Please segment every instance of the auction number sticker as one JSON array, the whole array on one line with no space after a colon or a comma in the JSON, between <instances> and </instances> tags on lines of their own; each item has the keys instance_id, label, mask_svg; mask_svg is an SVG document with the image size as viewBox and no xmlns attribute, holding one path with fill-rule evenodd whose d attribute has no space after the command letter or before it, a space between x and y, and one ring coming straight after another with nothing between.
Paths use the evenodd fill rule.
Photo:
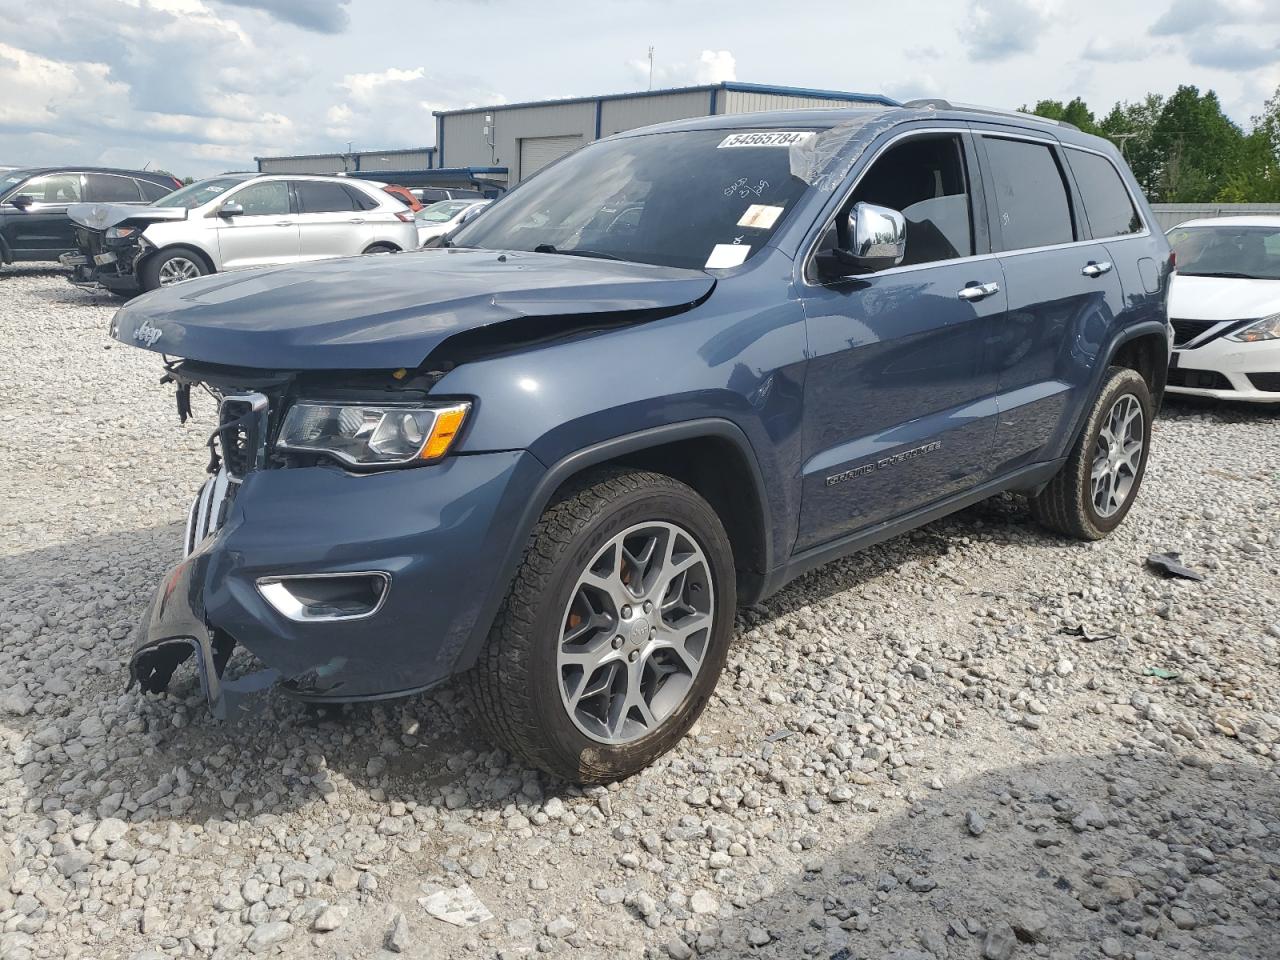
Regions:
<instances>
[{"instance_id":1,"label":"auction number sticker","mask_svg":"<svg viewBox=\"0 0 1280 960\"><path fill-rule=\"evenodd\" d=\"M748 133L737 133L727 136L719 143L717 148L758 147L790 147L807 141L815 136L814 131L764 131Z\"/></svg>"}]
</instances>

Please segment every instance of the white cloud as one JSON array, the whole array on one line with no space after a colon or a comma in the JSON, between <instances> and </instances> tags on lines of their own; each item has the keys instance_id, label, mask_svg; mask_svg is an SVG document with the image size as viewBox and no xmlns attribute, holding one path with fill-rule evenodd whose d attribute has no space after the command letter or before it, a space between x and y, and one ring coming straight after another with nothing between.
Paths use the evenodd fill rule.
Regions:
<instances>
[{"instance_id":1,"label":"white cloud","mask_svg":"<svg viewBox=\"0 0 1280 960\"><path fill-rule=\"evenodd\" d=\"M336 84L342 100L329 106L325 113L325 134L337 142L352 140L358 148L370 149L404 147L435 143L435 125L433 111L506 102L506 98L495 92L488 91L466 78L453 77L446 79L428 74L425 67L392 67L379 72L347 74Z\"/></svg>"},{"instance_id":2,"label":"white cloud","mask_svg":"<svg viewBox=\"0 0 1280 960\"><path fill-rule=\"evenodd\" d=\"M727 50L714 51L705 49L701 54L697 65L696 80L700 84L716 83L736 80L736 61L731 52Z\"/></svg>"},{"instance_id":3,"label":"white cloud","mask_svg":"<svg viewBox=\"0 0 1280 960\"><path fill-rule=\"evenodd\" d=\"M1044 29L1048 26L1055 6L1050 0L972 0L962 22L961 37L971 61L1001 61L1034 50Z\"/></svg>"},{"instance_id":4,"label":"white cloud","mask_svg":"<svg viewBox=\"0 0 1280 960\"><path fill-rule=\"evenodd\" d=\"M240 7L257 9L280 21L293 24L312 31L331 34L340 33L349 25L348 0L221 0L222 3Z\"/></svg>"}]
</instances>

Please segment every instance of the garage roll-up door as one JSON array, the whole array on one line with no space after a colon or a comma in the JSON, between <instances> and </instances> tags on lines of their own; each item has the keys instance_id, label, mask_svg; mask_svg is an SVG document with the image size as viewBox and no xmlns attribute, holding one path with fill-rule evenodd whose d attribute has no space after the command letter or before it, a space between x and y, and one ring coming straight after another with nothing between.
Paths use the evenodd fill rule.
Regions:
<instances>
[{"instance_id":1,"label":"garage roll-up door","mask_svg":"<svg viewBox=\"0 0 1280 960\"><path fill-rule=\"evenodd\" d=\"M522 180L531 176L546 165L575 150L583 144L583 137L578 135L523 138L519 140L519 175Z\"/></svg>"}]
</instances>

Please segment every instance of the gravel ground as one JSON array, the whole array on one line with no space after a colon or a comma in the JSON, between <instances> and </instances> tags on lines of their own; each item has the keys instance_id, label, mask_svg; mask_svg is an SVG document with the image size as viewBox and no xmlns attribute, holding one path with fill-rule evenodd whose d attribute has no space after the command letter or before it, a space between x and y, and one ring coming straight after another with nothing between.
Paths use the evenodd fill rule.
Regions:
<instances>
[{"instance_id":1,"label":"gravel ground","mask_svg":"<svg viewBox=\"0 0 1280 960\"><path fill-rule=\"evenodd\" d=\"M514 764L477 736L467 703L450 689L406 701L320 713L276 698L264 714L231 730L212 721L187 670L164 699L124 690L129 633L159 577L176 558L185 512L202 472L209 403L181 430L154 355L113 345L104 334L116 302L74 289L54 270L6 269L0 277L0 868L0 958L320 957L552 957L1083 958L1277 958L1280 940L1280 412L1176 403L1159 422L1144 495L1119 532L1101 544L1068 543L1037 530L1016 497L991 501L811 575L740 617L739 637L717 697L680 749L623 785L579 791ZM1142 566L1152 549L1178 549L1207 582L1162 580ZM494 916L477 926L453 927L430 912L469 890Z\"/></svg>"}]
</instances>

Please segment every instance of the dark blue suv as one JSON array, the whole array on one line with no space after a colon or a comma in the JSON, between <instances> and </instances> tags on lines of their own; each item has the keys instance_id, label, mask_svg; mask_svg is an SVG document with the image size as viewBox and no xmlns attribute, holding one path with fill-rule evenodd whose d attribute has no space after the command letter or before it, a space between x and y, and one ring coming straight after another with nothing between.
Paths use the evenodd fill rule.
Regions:
<instances>
[{"instance_id":1,"label":"dark blue suv","mask_svg":"<svg viewBox=\"0 0 1280 960\"><path fill-rule=\"evenodd\" d=\"M409 695L461 674L493 736L521 758L568 779L602 782L631 774L674 745L708 702L732 640L735 605L764 597L811 568L1006 490L1025 491L1037 521L1068 536L1096 540L1120 524L1140 487L1171 348L1165 305L1173 263L1134 180L1110 143L1037 118L924 101L893 108L708 117L631 131L589 145L525 182L433 250L202 278L154 292L122 308L111 325L116 339L162 353L185 420L193 385L220 398L209 475L190 513L183 559L160 585L138 635L131 676L147 691L163 691L177 665L193 655L205 692L218 711L243 709L242 696L270 685L309 701L354 701ZM237 643L256 656L260 668L233 681L221 674Z\"/></svg>"}]
</instances>

